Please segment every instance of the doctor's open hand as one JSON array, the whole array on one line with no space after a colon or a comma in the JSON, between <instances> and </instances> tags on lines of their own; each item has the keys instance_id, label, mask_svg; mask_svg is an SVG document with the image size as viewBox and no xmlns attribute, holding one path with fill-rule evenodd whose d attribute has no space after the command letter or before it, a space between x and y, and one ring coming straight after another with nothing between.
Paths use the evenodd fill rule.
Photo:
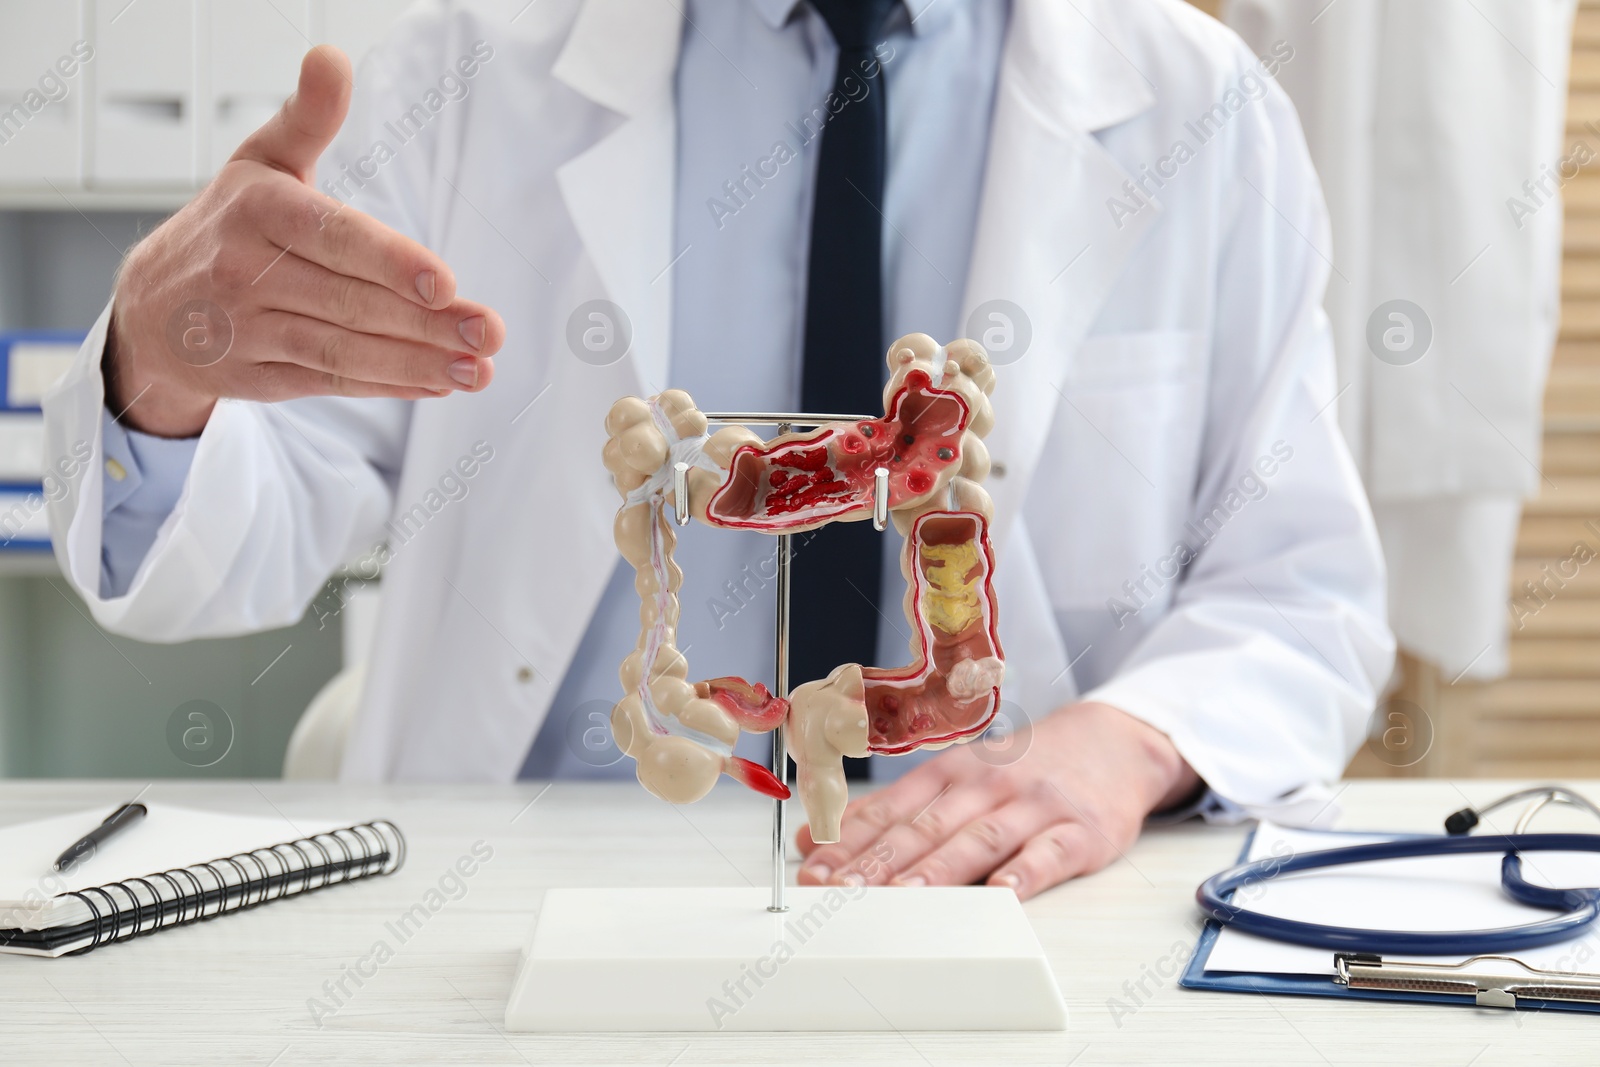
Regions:
<instances>
[{"instance_id":1,"label":"doctor's open hand","mask_svg":"<svg viewBox=\"0 0 1600 1067\"><path fill-rule=\"evenodd\" d=\"M167 437L193 436L203 429L219 397L272 401L317 395L416 399L484 389L493 376L492 356L504 341L504 325L493 309L457 297L454 275L444 261L423 246L311 187L315 163L345 120L352 89L350 63L339 50L323 45L305 55L296 92L272 119L246 139L212 182L187 205L131 251L118 277L104 364L108 407L135 429Z\"/></svg>"},{"instance_id":2,"label":"doctor's open hand","mask_svg":"<svg viewBox=\"0 0 1600 1067\"><path fill-rule=\"evenodd\" d=\"M864 878L867 884L962 885L978 882L1011 887L1024 899L1071 878L1096 871L1119 858L1136 840L1146 814L1176 805L1197 791L1200 780L1164 734L1121 710L1104 704L1086 703L1068 706L1033 724L1024 755L1004 767L985 760L981 741L954 746L889 786L849 803L838 844L815 845L805 828L796 836L805 859L798 879L801 884L839 884Z\"/></svg>"}]
</instances>

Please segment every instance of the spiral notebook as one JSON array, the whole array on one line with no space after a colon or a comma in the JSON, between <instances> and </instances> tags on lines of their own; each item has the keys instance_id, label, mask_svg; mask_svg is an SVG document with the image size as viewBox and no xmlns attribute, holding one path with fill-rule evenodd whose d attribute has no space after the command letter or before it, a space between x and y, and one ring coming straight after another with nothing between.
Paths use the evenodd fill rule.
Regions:
<instances>
[{"instance_id":1,"label":"spiral notebook","mask_svg":"<svg viewBox=\"0 0 1600 1067\"><path fill-rule=\"evenodd\" d=\"M398 828L383 819L361 823L301 821L210 812L145 801L149 813L140 823L105 842L96 853L64 874L51 869L60 852L105 819L110 806L0 828L0 952L52 957L77 953L169 927L203 920L324 887L397 870L405 859L405 841Z\"/></svg>"}]
</instances>

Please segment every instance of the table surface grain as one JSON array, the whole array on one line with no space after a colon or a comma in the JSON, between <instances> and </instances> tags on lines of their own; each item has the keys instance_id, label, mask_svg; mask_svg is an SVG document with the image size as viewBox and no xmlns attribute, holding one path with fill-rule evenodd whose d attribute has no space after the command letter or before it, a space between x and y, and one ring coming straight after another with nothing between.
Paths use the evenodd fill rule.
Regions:
<instances>
[{"instance_id":1,"label":"table surface grain","mask_svg":"<svg viewBox=\"0 0 1600 1067\"><path fill-rule=\"evenodd\" d=\"M359 787L273 782L157 782L144 796L187 805L304 820L387 817L404 829L411 851L400 872L58 960L0 956L0 1062L23 1064L388 1064L856 1064L1343 1064L1422 1063L1480 1067L1531 1062L1593 1064L1600 1045L1600 1016L1187 991L1170 976L1195 940L1194 886L1237 856L1246 828L1192 824L1152 830L1114 866L1025 904L1068 1002L1071 1024L1063 1033L988 1033L535 1035L505 1033L500 1022L520 952L547 887L766 884L770 809L744 790L722 789L688 809L665 806L632 784ZM1450 810L1499 796L1508 782L1363 781L1349 783L1338 796L1343 827L1430 831ZM0 825L87 807L111 809L146 783L0 781ZM476 846L493 853L458 890L447 873ZM439 907L402 941L393 923L417 903ZM359 986L345 975L364 959ZM342 977L348 996L330 992Z\"/></svg>"}]
</instances>

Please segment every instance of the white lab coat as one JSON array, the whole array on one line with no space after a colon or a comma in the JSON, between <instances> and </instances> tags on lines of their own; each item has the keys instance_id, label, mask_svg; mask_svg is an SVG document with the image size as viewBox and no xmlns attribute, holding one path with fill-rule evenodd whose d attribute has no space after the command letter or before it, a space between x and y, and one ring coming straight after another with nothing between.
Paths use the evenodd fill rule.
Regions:
<instances>
[{"instance_id":1,"label":"white lab coat","mask_svg":"<svg viewBox=\"0 0 1600 1067\"><path fill-rule=\"evenodd\" d=\"M1562 207L1552 175L1570 153L1562 142L1575 0L1345 0L1337 5L1288 0L1228 0L1222 17L1258 51L1281 39L1292 42L1297 54L1279 79L1299 109L1332 215L1334 273L1326 297L1339 365L1339 417L1366 482L1389 564L1391 620L1403 646L1441 665L1447 676L1495 677L1507 670L1507 597L1522 499L1539 491L1543 389L1559 320ZM1415 363L1391 366L1368 347L1369 320L1382 305L1397 298L1420 306L1432 327L1432 347ZM1567 180L1583 159L1568 160Z\"/></svg>"},{"instance_id":2,"label":"white lab coat","mask_svg":"<svg viewBox=\"0 0 1600 1067\"><path fill-rule=\"evenodd\" d=\"M1006 46L965 308L999 297L1026 309L1033 337L1026 355L1001 369L991 450L1008 697L1036 717L1080 695L1079 679L1112 678L1092 694L1157 725L1225 798L1273 811L1334 779L1364 734L1375 691L1390 669L1379 551L1354 468L1332 418L1315 417L1335 391L1323 293L1326 219L1292 109L1280 92L1247 104L1158 196L1135 200L1124 183L1167 153L1203 100L1216 100L1257 61L1229 32L1176 0L1018 0ZM460 290L502 311L509 334L490 390L414 405L341 400L221 404L201 438L186 490L125 597L98 598L101 472L93 469L52 512L60 562L103 626L157 641L245 631L296 620L332 570L386 536L384 521L421 503L437 512L390 560L370 679L342 772L346 780L507 780L515 775L615 564L610 525L619 501L599 460L604 412L617 396L655 392L669 372L674 151L673 70L683 17L671 0L546 0L507 25L518 4L427 9L401 24L342 138L344 161L365 154L381 127L481 37L497 49L466 101L444 111L419 146L398 152L364 206L439 251L458 273ZM51 446L100 435L102 322L47 406ZM575 359L565 337L572 310L596 297L620 304L634 327L630 355L604 368ZM1219 532L1178 581L1169 558L1188 521L1219 507ZM480 440L494 449L458 501L436 492L442 476Z\"/></svg>"}]
</instances>

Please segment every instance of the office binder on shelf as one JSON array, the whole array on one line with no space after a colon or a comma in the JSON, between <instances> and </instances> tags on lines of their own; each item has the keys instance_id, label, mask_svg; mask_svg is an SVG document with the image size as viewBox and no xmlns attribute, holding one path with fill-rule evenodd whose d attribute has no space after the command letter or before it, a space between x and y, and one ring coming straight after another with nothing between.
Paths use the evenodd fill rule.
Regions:
<instances>
[{"instance_id":1,"label":"office binder on shelf","mask_svg":"<svg viewBox=\"0 0 1600 1067\"><path fill-rule=\"evenodd\" d=\"M67 372L86 336L83 331L52 330L0 331L0 397L0 411L22 411L39 412L43 394Z\"/></svg>"},{"instance_id":2,"label":"office binder on shelf","mask_svg":"<svg viewBox=\"0 0 1600 1067\"><path fill-rule=\"evenodd\" d=\"M1250 908L1293 917L1307 917L1308 905L1321 922L1381 929L1403 926L1409 917L1419 928L1458 929L1501 927L1549 914L1511 901L1499 891L1499 853L1454 857L1432 857L1353 866L1340 875L1312 872L1283 879L1295 883L1289 899L1269 897L1279 886L1271 881L1253 889ZM1463 988L1462 992L1436 992L1404 988L1353 988L1336 980L1337 964L1333 951L1279 943L1226 929L1208 918L1178 983L1185 989L1337 997L1371 1000L1478 1006L1486 1003L1525 1010L1600 1012L1600 1001L1544 1000L1526 995L1486 1001ZM1247 838L1238 861L1418 835L1292 830L1262 822ZM1546 971L1578 973L1587 981L1600 974L1600 940L1591 935L1514 954L1521 965ZM1544 853L1545 879L1553 884L1600 885L1600 860L1591 854ZM1383 963L1403 967L1406 962L1461 965L1463 958L1383 958ZM1365 917L1361 912L1388 913L1389 921ZM1421 918L1431 899L1433 916Z\"/></svg>"},{"instance_id":3,"label":"office binder on shelf","mask_svg":"<svg viewBox=\"0 0 1600 1067\"><path fill-rule=\"evenodd\" d=\"M45 468L43 415L39 405L45 392L68 370L85 337L82 331L39 330L0 332L0 551L47 551L51 548L42 477Z\"/></svg>"},{"instance_id":4,"label":"office binder on shelf","mask_svg":"<svg viewBox=\"0 0 1600 1067\"><path fill-rule=\"evenodd\" d=\"M145 801L150 813L137 825L104 842L97 853L62 875L49 869L55 855L104 818L106 811L90 810L0 829L0 952L51 957L87 952L97 947L375 875L392 873L404 863L406 845L400 830L387 820L296 826L285 819L225 815Z\"/></svg>"}]
</instances>

